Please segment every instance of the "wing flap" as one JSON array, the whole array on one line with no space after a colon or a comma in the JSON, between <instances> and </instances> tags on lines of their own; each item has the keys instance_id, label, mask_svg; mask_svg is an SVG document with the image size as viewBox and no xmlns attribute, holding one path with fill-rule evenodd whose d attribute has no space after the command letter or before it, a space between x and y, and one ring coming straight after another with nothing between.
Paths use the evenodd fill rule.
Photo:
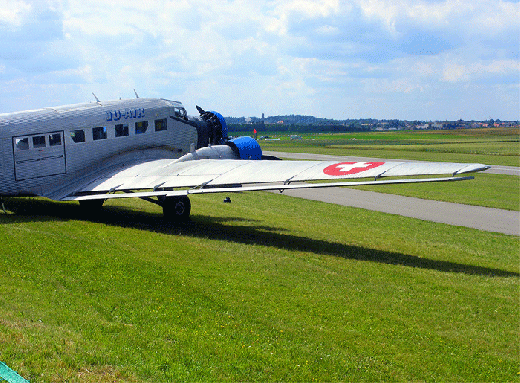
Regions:
<instances>
[{"instance_id":1,"label":"wing flap","mask_svg":"<svg viewBox=\"0 0 520 383\"><path fill-rule=\"evenodd\" d=\"M433 182L448 182L468 180L475 178L470 176L463 177L453 177L420 179L405 179L385 180L363 181L340 182L311 184L307 183L287 184L273 184L232 187L191 189L185 190L173 190L169 191L165 190L130 193L110 193L69 196L61 199L65 201L74 201L104 199L139 198L154 197L165 197L184 196L196 194L231 193L254 191L258 191L279 190L280 192L291 189L312 188L319 188L340 187L344 186L348 187L368 185L378 185Z\"/></svg>"},{"instance_id":2,"label":"wing flap","mask_svg":"<svg viewBox=\"0 0 520 383\"><path fill-rule=\"evenodd\" d=\"M445 163L427 162L404 162L398 164L384 173L384 176L392 177L395 176L407 176L424 175L447 174L462 174L485 170L489 168L488 166L480 164Z\"/></svg>"}]
</instances>

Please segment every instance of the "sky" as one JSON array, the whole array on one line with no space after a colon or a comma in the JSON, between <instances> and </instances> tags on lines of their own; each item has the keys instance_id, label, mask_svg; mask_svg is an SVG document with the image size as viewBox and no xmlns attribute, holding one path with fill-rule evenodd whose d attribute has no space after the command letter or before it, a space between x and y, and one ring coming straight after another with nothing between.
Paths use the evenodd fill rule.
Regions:
<instances>
[{"instance_id":1,"label":"sky","mask_svg":"<svg viewBox=\"0 0 520 383\"><path fill-rule=\"evenodd\" d=\"M297 114L336 119L363 118L416 120L520 120L520 4L518 0L148 0L72 0L52 1L0 0L0 113L94 101L93 92L101 101L135 97L134 88L140 97L155 97L181 101L190 115L197 115L195 104L230 117Z\"/></svg>"}]
</instances>

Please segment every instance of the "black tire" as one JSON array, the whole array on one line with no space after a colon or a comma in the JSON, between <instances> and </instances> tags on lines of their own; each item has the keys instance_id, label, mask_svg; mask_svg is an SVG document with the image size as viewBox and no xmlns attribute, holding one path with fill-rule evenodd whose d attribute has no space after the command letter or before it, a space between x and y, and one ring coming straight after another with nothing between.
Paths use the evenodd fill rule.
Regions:
<instances>
[{"instance_id":1,"label":"black tire","mask_svg":"<svg viewBox=\"0 0 520 383\"><path fill-rule=\"evenodd\" d=\"M172 221L185 221L189 220L191 208L191 202L187 196L182 196L180 197L168 197L163 200L162 204L164 217Z\"/></svg>"}]
</instances>

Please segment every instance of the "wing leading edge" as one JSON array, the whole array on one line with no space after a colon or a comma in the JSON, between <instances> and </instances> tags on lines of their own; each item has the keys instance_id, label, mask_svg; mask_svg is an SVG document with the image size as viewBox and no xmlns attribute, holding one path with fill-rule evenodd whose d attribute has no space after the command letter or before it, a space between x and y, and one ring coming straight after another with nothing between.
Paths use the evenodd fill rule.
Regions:
<instances>
[{"instance_id":1,"label":"wing leading edge","mask_svg":"<svg viewBox=\"0 0 520 383\"><path fill-rule=\"evenodd\" d=\"M364 162L244 160L222 159L203 159L188 161L165 159L159 159L125 167L98 175L75 189L71 193L61 196L59 200L86 200L137 197L143 198L155 196L160 197L183 196L195 194L266 190L280 190L298 188L308 188L398 183L446 181L466 180L473 177L454 177L463 174L486 170L489 166L477 164L419 162ZM446 178L377 180L382 177L406 177L419 175L452 175ZM350 182L336 182L355 178L372 178L372 181ZM311 184L303 182L317 180L337 181L327 183ZM174 190L180 188L191 188L187 190Z\"/></svg>"}]
</instances>

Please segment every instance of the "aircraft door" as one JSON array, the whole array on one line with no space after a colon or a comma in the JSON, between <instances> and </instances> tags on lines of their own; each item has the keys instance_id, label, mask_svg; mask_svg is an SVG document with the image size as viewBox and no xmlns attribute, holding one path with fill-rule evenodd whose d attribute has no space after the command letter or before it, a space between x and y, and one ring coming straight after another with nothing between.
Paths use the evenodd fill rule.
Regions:
<instances>
[{"instance_id":1,"label":"aircraft door","mask_svg":"<svg viewBox=\"0 0 520 383\"><path fill-rule=\"evenodd\" d=\"M15 177L17 181L65 173L66 169L63 131L59 131L50 133L29 135L13 137L13 147L14 159Z\"/></svg>"}]
</instances>

